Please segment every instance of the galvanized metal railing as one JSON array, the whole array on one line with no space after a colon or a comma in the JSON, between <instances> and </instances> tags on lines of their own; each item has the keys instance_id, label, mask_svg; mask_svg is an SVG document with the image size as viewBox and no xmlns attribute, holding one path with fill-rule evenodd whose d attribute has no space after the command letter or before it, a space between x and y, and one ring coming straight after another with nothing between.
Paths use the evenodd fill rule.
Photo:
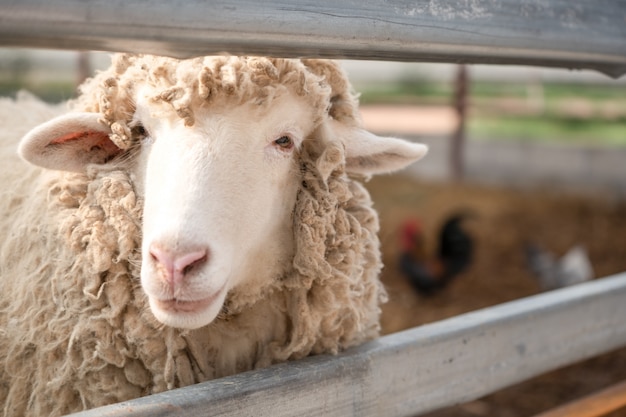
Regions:
<instances>
[{"instance_id":1,"label":"galvanized metal railing","mask_svg":"<svg viewBox=\"0 0 626 417\"><path fill-rule=\"evenodd\" d=\"M240 0L52 0L0 0L0 45L76 49L141 52L184 57L221 52L286 56L317 56L322 57L466 63L519 64L595 69L615 77L626 74L626 29L624 0L427 0L395 0L387 1L365 0L271 0L260 2Z\"/></svg>"}]
</instances>

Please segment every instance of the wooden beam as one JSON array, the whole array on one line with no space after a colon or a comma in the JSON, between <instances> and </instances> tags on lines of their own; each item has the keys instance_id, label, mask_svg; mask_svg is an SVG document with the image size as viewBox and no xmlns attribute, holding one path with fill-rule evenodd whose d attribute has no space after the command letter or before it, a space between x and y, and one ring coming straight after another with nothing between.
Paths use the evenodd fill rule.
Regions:
<instances>
[{"instance_id":1,"label":"wooden beam","mask_svg":"<svg viewBox=\"0 0 626 417\"><path fill-rule=\"evenodd\" d=\"M611 0L434 0L417 2L410 0L381 1L377 0L271 0L259 2L248 0L54 0L0 0L0 45L11 46L141 52L184 57L212 54L221 52L283 56L312 56L340 58L467 63L520 64L595 69L616 77L626 73L626 2Z\"/></svg>"},{"instance_id":2,"label":"wooden beam","mask_svg":"<svg viewBox=\"0 0 626 417\"><path fill-rule=\"evenodd\" d=\"M279 417L286 416L411 416L475 399L535 376L612 350L626 345L626 273L511 302L387 336L336 356L320 356L270 367L76 414L75 417L116 416L235 416L246 415Z\"/></svg>"}]
</instances>

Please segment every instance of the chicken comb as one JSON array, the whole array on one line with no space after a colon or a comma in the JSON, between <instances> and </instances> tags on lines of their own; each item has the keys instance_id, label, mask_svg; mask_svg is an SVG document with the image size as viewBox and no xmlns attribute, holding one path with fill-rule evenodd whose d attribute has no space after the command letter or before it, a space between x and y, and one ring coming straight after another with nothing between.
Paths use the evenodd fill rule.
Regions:
<instances>
[{"instance_id":1,"label":"chicken comb","mask_svg":"<svg viewBox=\"0 0 626 417\"><path fill-rule=\"evenodd\" d=\"M416 218L411 218L404 221L401 228L401 244L404 250L406 251L411 249L415 243L415 238L423 233L423 228L421 222Z\"/></svg>"}]
</instances>

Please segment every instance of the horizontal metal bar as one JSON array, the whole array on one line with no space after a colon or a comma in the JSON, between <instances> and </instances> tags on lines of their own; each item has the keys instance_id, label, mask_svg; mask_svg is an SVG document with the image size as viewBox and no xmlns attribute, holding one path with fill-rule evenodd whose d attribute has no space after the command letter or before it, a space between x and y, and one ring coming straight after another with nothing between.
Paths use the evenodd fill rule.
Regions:
<instances>
[{"instance_id":1,"label":"horizontal metal bar","mask_svg":"<svg viewBox=\"0 0 626 417\"><path fill-rule=\"evenodd\" d=\"M464 63L520 64L595 69L615 77L626 73L626 2L622 0L434 0L424 1L402 0L385 1L369 0L271 0L260 2L252 0L53 0L0 0L0 45L138 52L184 57L220 53L343 58Z\"/></svg>"},{"instance_id":2,"label":"horizontal metal bar","mask_svg":"<svg viewBox=\"0 0 626 417\"><path fill-rule=\"evenodd\" d=\"M75 417L110 416L273 416L411 416L454 404L475 399L529 378L626 345L626 273L511 302L387 336L335 356L318 356L241 374L76 414Z\"/></svg>"}]
</instances>

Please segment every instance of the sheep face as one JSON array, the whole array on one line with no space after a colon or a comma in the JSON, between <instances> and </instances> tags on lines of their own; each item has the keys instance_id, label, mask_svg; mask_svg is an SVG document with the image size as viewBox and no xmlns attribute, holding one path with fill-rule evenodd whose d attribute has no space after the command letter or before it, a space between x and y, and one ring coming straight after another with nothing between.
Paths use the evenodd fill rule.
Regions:
<instances>
[{"instance_id":1,"label":"sheep face","mask_svg":"<svg viewBox=\"0 0 626 417\"><path fill-rule=\"evenodd\" d=\"M144 126L146 134L141 151L138 176L144 199L142 261L141 281L155 316L164 323L175 327L194 328L210 323L220 311L229 290L239 285L260 287L284 273L293 254L292 213L298 187L298 170L295 157L304 139L313 130L311 109L291 93L286 92L269 106L260 107L254 104L212 106L194 110L196 122L189 128L177 117L153 117L154 105L148 96L140 97L137 103L136 121Z\"/></svg>"},{"instance_id":2,"label":"sheep face","mask_svg":"<svg viewBox=\"0 0 626 417\"><path fill-rule=\"evenodd\" d=\"M141 281L154 316L164 324L179 328L194 329L211 323L221 311L228 294L236 288L260 288L279 278L289 269L294 255L293 216L297 195L301 186L300 157L307 144L317 149L317 157L327 162L317 164L322 178L331 173L324 166L332 165L332 169L362 175L396 171L426 154L426 146L391 138L378 137L360 128L357 121L342 122L338 111L333 112L329 87L325 99L313 102L301 88L287 87L279 83L273 87L272 97L260 101L227 99L195 100L193 107L193 122L172 103L160 100L150 85L133 87L134 116L125 122L134 132L135 145L127 149L117 141L115 123L102 123L102 114L95 112L74 112L54 119L34 129L22 139L19 151L23 159L47 169L84 172L90 169L124 169L136 180L136 191L144 200ZM313 85L322 79L309 73Z\"/></svg>"}]
</instances>

